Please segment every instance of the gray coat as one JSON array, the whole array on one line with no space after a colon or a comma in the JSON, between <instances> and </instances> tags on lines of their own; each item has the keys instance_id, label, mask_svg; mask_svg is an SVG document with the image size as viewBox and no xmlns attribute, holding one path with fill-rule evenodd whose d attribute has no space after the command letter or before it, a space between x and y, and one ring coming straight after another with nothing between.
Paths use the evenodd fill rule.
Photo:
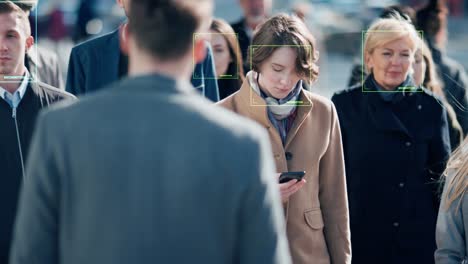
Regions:
<instances>
[{"instance_id":1,"label":"gray coat","mask_svg":"<svg viewBox=\"0 0 468 264\"><path fill-rule=\"evenodd\" d=\"M80 264L211 263L215 264L230 263L290 263L279 196L267 134L255 124L209 103L206 99L199 98L188 84L177 84L171 79L156 74L125 80L63 109L48 112L40 117L32 145L25 183L21 194L10 261L14 264Z\"/></svg>"},{"instance_id":2,"label":"gray coat","mask_svg":"<svg viewBox=\"0 0 468 264\"><path fill-rule=\"evenodd\" d=\"M458 199L453 202L448 210L445 206L446 202L445 198L448 184L446 184L443 192L441 204L437 221L436 235L437 249L435 253L435 260L436 264L453 264L468 263L467 253L468 254L468 205L468 195L464 195L463 197ZM450 174L446 181L449 182Z\"/></svg>"},{"instance_id":3,"label":"gray coat","mask_svg":"<svg viewBox=\"0 0 468 264\"><path fill-rule=\"evenodd\" d=\"M61 71L60 62L56 53L51 50L36 45L29 50L25 58L25 64L34 80L37 80L64 91L65 86Z\"/></svg>"}]
</instances>

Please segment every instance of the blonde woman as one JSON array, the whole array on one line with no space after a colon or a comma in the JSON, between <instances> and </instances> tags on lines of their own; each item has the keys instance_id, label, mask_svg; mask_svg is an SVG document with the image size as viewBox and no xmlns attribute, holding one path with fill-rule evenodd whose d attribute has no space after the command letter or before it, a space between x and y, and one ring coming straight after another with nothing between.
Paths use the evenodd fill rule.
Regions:
<instances>
[{"instance_id":1,"label":"blonde woman","mask_svg":"<svg viewBox=\"0 0 468 264\"><path fill-rule=\"evenodd\" d=\"M416 89L411 73L411 68L420 39L413 25L398 16L392 18L379 19L372 24L366 34L363 50L364 64L369 74L362 84L335 94L332 99L336 106L342 130L350 211L353 263L404 264L434 264L434 252L436 248L434 231L436 224L438 206L437 189L437 181L445 168L445 163L450 154L449 136L445 109L437 99L424 89Z\"/></svg>"},{"instance_id":2,"label":"blonde woman","mask_svg":"<svg viewBox=\"0 0 468 264\"><path fill-rule=\"evenodd\" d=\"M445 174L447 178L445 184L437 222L436 234L437 248L435 255L436 264L456 264L465 263L468 259L468 195L466 195L468 188L468 136L453 154L449 161Z\"/></svg>"}]
</instances>

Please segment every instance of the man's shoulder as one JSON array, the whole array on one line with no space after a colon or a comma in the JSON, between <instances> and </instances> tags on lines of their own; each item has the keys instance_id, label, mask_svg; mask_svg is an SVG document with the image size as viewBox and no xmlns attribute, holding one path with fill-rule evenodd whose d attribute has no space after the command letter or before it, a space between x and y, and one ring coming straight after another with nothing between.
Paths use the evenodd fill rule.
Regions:
<instances>
[{"instance_id":1,"label":"man's shoulder","mask_svg":"<svg viewBox=\"0 0 468 264\"><path fill-rule=\"evenodd\" d=\"M72 49L72 53L79 55L81 55L92 52L100 52L100 53L108 51L108 50L113 48L111 44L116 40L118 44L118 30L116 30L112 32L86 41L77 45Z\"/></svg>"},{"instance_id":2,"label":"man's shoulder","mask_svg":"<svg viewBox=\"0 0 468 264\"><path fill-rule=\"evenodd\" d=\"M34 81L36 82L31 82L30 85L34 91L42 96L46 96L55 100L60 100L69 99L73 100L77 98L72 94L52 86L47 84L40 81Z\"/></svg>"},{"instance_id":3,"label":"man's shoulder","mask_svg":"<svg viewBox=\"0 0 468 264\"><path fill-rule=\"evenodd\" d=\"M343 100L347 101L348 100L353 100L357 99L357 97L361 96L363 92L362 85L363 84L356 84L348 88L335 92L331 99L336 105L338 101L339 102L342 102Z\"/></svg>"}]
</instances>

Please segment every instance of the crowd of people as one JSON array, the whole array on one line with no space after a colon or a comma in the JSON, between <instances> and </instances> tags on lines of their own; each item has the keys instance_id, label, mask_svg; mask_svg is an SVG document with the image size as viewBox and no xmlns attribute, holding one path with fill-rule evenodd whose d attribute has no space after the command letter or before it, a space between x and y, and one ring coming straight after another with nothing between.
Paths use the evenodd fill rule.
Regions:
<instances>
[{"instance_id":1,"label":"crowd of people","mask_svg":"<svg viewBox=\"0 0 468 264\"><path fill-rule=\"evenodd\" d=\"M34 44L28 17L37 1L0 1L0 112L2 123L0 150L2 173L0 179L0 263L20 264L85 263L160 263L397 264L452 264L468 262L468 195L468 77L464 68L444 53L447 40L447 8L444 0L431 0L419 11L407 6L389 6L365 31L362 49L362 64L351 68L349 87L334 94L331 100L312 92L321 72L318 66L320 46L301 16L285 13L271 14L272 0L238 0L245 17L231 25L220 18L212 18L214 0L115 0L125 11L127 20L113 32L77 45L71 51L66 82L61 78L56 54ZM296 175L285 182L278 180L285 175Z\"/></svg>"}]
</instances>

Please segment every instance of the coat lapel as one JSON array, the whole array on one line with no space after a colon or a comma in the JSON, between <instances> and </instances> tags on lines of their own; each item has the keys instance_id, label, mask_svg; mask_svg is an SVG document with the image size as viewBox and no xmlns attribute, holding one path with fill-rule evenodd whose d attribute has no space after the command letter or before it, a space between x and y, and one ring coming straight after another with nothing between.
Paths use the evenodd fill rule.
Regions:
<instances>
[{"instance_id":1,"label":"coat lapel","mask_svg":"<svg viewBox=\"0 0 468 264\"><path fill-rule=\"evenodd\" d=\"M412 136L409 132L407 128L401 121L393 112L391 108L391 103L384 102L381 96L378 92L363 92L363 96L366 98L364 107L367 107L367 111L370 116L370 118L377 130L384 131L391 131L395 132L402 133L412 138ZM373 87L369 78L366 82L367 87ZM375 88L370 89L375 91Z\"/></svg>"},{"instance_id":2,"label":"coat lapel","mask_svg":"<svg viewBox=\"0 0 468 264\"><path fill-rule=\"evenodd\" d=\"M293 123L293 125L289 131L286 138L285 149L288 149L289 144L291 143L304 122L309 114L311 113L313 106L312 102L305 94L303 90L301 90L301 94L299 98L304 103L301 105L297 106L297 115Z\"/></svg>"},{"instance_id":3,"label":"coat lapel","mask_svg":"<svg viewBox=\"0 0 468 264\"><path fill-rule=\"evenodd\" d=\"M243 83L238 93L238 99L236 103L238 106L238 111L241 115L246 116L255 121L268 130L273 144L282 146L282 141L279 133L271 122L268 117L266 102L263 98L258 95L250 86L250 85L246 79Z\"/></svg>"}]
</instances>

